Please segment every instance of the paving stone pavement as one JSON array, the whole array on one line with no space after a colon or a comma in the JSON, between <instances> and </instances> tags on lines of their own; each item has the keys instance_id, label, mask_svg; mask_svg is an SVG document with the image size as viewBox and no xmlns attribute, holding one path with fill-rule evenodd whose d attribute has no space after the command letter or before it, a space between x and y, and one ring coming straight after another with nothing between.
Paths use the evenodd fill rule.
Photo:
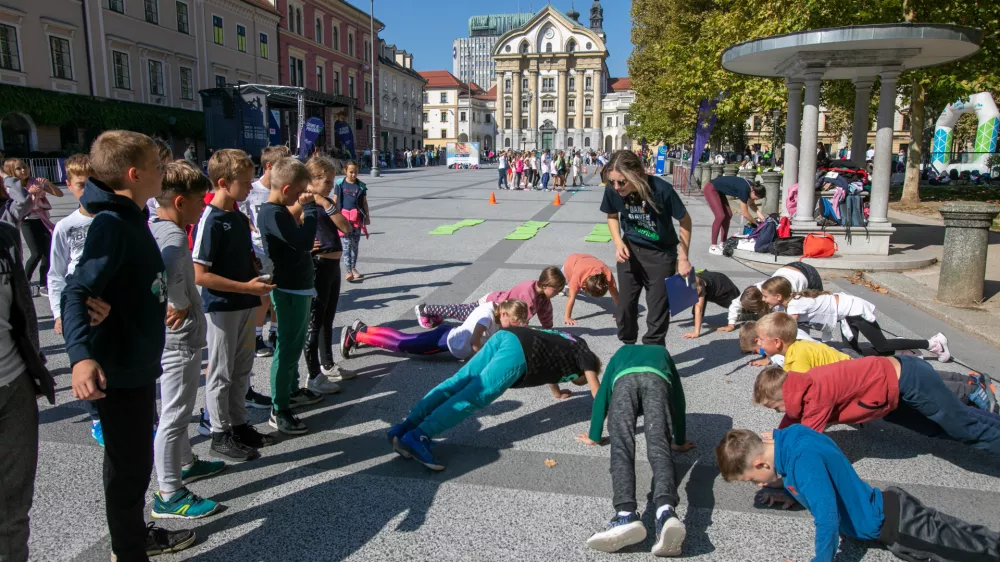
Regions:
<instances>
[{"instance_id":1,"label":"paving stone pavement","mask_svg":"<svg viewBox=\"0 0 1000 562\"><path fill-rule=\"evenodd\" d=\"M200 539L192 549L157 560L236 561L378 560L459 561L648 560L652 539L615 556L587 550L585 540L612 516L608 447L585 447L573 438L588 429L591 401L587 391L575 388L573 398L555 402L546 388L514 389L443 436L438 455L448 469L436 474L392 454L383 434L429 389L458 370L458 363L443 358L403 359L379 350L363 349L340 365L360 375L342 385L345 391L301 412L311 432L263 450L261 460L229 467L219 476L195 483L191 490L226 504L223 513L195 522L168 521L164 527L196 529ZM614 263L613 245L584 242L593 226L605 220L599 209L603 188L593 186L562 197L562 207L552 207L553 193L497 191L498 206L486 204L497 178L494 170L457 171L435 168L388 172L378 179L367 178L372 214L371 238L361 241L358 269L366 275L363 284L345 284L336 319L337 329L357 319L418 331L412 310L417 303L465 302L536 276L545 265L561 265L568 253L587 252ZM712 449L729 428L773 429L780 415L750 404L755 370L746 366L734 334L713 333L692 341L680 338L690 327L690 316L681 314L669 331L667 345L681 371L687 399L689 436L698 448L677 456L682 517L689 530L683 556L706 561L810 559L814 528L807 512L754 508L752 484L727 484L719 478ZM32 560L107 561L109 554L101 484L102 450L90 439L88 418L71 394L68 362L45 300L37 299L44 350L57 380L57 405L42 405L40 459L32 521ZM942 511L997 529L1000 513L1000 468L995 458L957 443L928 439L881 421L859 428L836 426L828 433L843 448L862 477L878 485L900 485ZM998 351L901 302L838 279L827 279L827 285L874 301L886 332L911 337L945 331L960 363L934 364L943 371L989 370L1000 362ZM725 272L741 287L766 277L764 273L707 253L710 213L701 198L685 198L694 223L693 266ZM610 298L577 300L573 333L583 335L605 362L618 347ZM837 561L878 561L894 559L884 550L846 541ZM551 221L534 239L510 242L502 238L525 220ZM641 509L651 476L640 434L637 465ZM487 221L448 236L427 236L433 228L471 217ZM269 358L255 361L253 385L268 392ZM714 327L725 323L725 311L710 305L705 322ZM208 457L208 442L189 426L196 454ZM73 201L69 196L56 201L56 217L71 213ZM554 298L556 326L561 328L564 297ZM252 421L267 430L265 412L251 410Z\"/></svg>"}]
</instances>

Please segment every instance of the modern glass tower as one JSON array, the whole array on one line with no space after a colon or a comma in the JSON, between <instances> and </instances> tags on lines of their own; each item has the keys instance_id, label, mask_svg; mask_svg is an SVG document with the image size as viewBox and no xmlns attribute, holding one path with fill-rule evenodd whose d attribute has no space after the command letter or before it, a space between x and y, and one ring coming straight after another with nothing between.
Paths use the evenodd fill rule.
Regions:
<instances>
[{"instance_id":1,"label":"modern glass tower","mask_svg":"<svg viewBox=\"0 0 1000 562\"><path fill-rule=\"evenodd\" d=\"M470 17L468 29L469 36L453 40L453 66L452 73L464 82L474 82L485 90L489 90L496 79L495 66L491 57L491 53L498 37L509 31L521 27L533 18L535 13L515 13L511 14L493 14Z\"/></svg>"}]
</instances>

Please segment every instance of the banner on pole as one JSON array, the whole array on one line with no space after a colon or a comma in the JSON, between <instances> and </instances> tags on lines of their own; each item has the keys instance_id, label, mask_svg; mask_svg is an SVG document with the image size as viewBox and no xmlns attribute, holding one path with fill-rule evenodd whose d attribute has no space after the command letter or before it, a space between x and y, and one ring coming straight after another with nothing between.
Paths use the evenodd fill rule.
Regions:
<instances>
[{"instance_id":1,"label":"banner on pole","mask_svg":"<svg viewBox=\"0 0 1000 562\"><path fill-rule=\"evenodd\" d=\"M334 127L335 132L341 144L344 151L348 158L353 160L358 157L355 153L353 131L347 123L343 121L336 121Z\"/></svg>"},{"instance_id":2,"label":"banner on pole","mask_svg":"<svg viewBox=\"0 0 1000 562\"><path fill-rule=\"evenodd\" d=\"M299 158L303 160L307 159L314 146L317 139L324 129L324 123L319 117L311 117L305 123L302 137L302 141L299 152Z\"/></svg>"},{"instance_id":3,"label":"banner on pole","mask_svg":"<svg viewBox=\"0 0 1000 562\"><path fill-rule=\"evenodd\" d=\"M707 98L702 100L699 106L690 171L693 173L696 166L699 162L702 154L717 121L717 117L715 110L718 103L724 97L721 92L718 96L710 101Z\"/></svg>"},{"instance_id":4,"label":"banner on pole","mask_svg":"<svg viewBox=\"0 0 1000 562\"><path fill-rule=\"evenodd\" d=\"M663 175L665 171L665 161L666 157L667 149L666 145L662 145L658 147L656 159L655 170L656 175Z\"/></svg>"}]
</instances>

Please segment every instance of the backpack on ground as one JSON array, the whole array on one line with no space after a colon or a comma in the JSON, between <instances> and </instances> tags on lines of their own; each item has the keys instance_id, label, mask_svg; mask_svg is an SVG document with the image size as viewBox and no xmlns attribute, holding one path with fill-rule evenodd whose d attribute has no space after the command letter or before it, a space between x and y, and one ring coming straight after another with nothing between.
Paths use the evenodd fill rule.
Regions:
<instances>
[{"instance_id":1,"label":"backpack on ground","mask_svg":"<svg viewBox=\"0 0 1000 562\"><path fill-rule=\"evenodd\" d=\"M795 237L779 238L772 243L770 250L776 261L778 256L783 256L798 257L803 255L804 251L804 243L805 237Z\"/></svg>"},{"instance_id":2,"label":"backpack on ground","mask_svg":"<svg viewBox=\"0 0 1000 562\"><path fill-rule=\"evenodd\" d=\"M781 217L777 230L778 238L783 239L791 237L791 222L789 217Z\"/></svg>"},{"instance_id":3,"label":"backpack on ground","mask_svg":"<svg viewBox=\"0 0 1000 562\"><path fill-rule=\"evenodd\" d=\"M729 238L724 242L723 247L723 255L727 257L732 257L733 254L738 245L741 238L734 236Z\"/></svg>"},{"instance_id":4,"label":"backpack on ground","mask_svg":"<svg viewBox=\"0 0 1000 562\"><path fill-rule=\"evenodd\" d=\"M772 245L777 238L777 232L778 222L775 217L769 216L758 229L755 237L756 243L754 249L755 252L760 253L770 252Z\"/></svg>"},{"instance_id":5,"label":"backpack on ground","mask_svg":"<svg viewBox=\"0 0 1000 562\"><path fill-rule=\"evenodd\" d=\"M818 226L836 226L841 224L840 221L835 214L830 200L822 197L819 197L816 203L816 208L814 214L816 218Z\"/></svg>"},{"instance_id":6,"label":"backpack on ground","mask_svg":"<svg viewBox=\"0 0 1000 562\"><path fill-rule=\"evenodd\" d=\"M838 247L832 235L824 233L810 233L806 235L803 244L803 251L802 256L808 258L821 258L833 256L838 249Z\"/></svg>"}]
</instances>

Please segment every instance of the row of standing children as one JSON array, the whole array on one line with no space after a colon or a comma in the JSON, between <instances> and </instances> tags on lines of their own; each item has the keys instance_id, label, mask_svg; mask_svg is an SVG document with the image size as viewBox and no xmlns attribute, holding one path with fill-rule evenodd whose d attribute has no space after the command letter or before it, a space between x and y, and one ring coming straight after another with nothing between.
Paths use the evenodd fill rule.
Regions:
<instances>
[{"instance_id":1,"label":"row of standing children","mask_svg":"<svg viewBox=\"0 0 1000 562\"><path fill-rule=\"evenodd\" d=\"M549 181L553 182L553 191L562 191L566 189L568 177L572 187L584 187L587 171L581 151L557 151L551 154L549 148L541 151L516 152L511 150L498 154L498 188L519 190L528 189L549 191ZM596 163L599 159L593 155L593 159ZM601 173L598 166L597 173Z\"/></svg>"}]
</instances>

